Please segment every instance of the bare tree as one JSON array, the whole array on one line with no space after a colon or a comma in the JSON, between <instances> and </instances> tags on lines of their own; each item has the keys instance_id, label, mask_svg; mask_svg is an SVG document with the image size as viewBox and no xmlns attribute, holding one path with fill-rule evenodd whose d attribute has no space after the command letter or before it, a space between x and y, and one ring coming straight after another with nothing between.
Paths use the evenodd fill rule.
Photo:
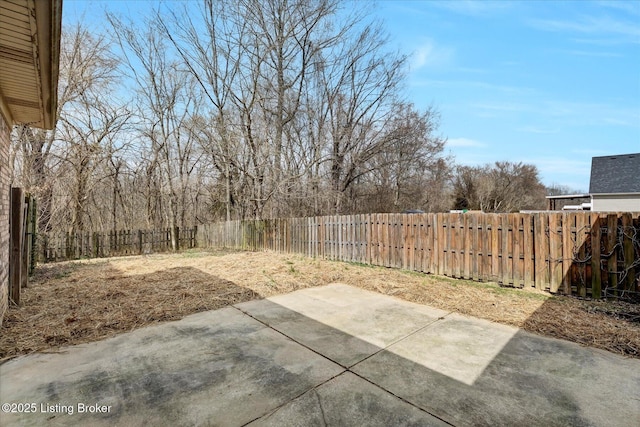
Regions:
<instances>
[{"instance_id":1,"label":"bare tree","mask_svg":"<svg viewBox=\"0 0 640 427\"><path fill-rule=\"evenodd\" d=\"M466 166L458 167L454 179L454 188L455 200L454 209L478 209L488 212L513 212L524 209L544 209L545 203L545 187L539 180L537 168L533 165L503 161L497 162L492 166L488 165L480 167L470 167Z\"/></svg>"},{"instance_id":2,"label":"bare tree","mask_svg":"<svg viewBox=\"0 0 640 427\"><path fill-rule=\"evenodd\" d=\"M389 141L386 147L371 160L372 175L364 181L364 185L374 189L375 194L366 195L368 200L377 199L378 210L391 208L395 211L419 208L434 210L433 200L444 196L442 185L446 171L446 162L442 155L445 139L435 133L438 127L439 115L435 109L431 108L423 112L417 111L412 104L397 103L393 109L392 118L388 124L386 137Z\"/></svg>"},{"instance_id":3,"label":"bare tree","mask_svg":"<svg viewBox=\"0 0 640 427\"><path fill-rule=\"evenodd\" d=\"M146 170L150 183L156 170L160 170L160 182L161 196L166 199L165 207L166 221L171 231L171 243L174 250L178 248L177 226L185 223L185 194L189 181L189 177L194 169L194 139L191 132L186 131L185 126L191 115L197 110L196 97L191 96L193 85L189 76L171 56L157 20L147 21L144 28L125 23L113 15L108 15L108 19L112 26L118 43L124 53L124 60L128 67L137 87L137 109L140 122L140 132L150 146L151 155ZM147 207L150 215L153 208L150 202Z\"/></svg>"},{"instance_id":4,"label":"bare tree","mask_svg":"<svg viewBox=\"0 0 640 427\"><path fill-rule=\"evenodd\" d=\"M103 161L102 152L105 145L111 143L128 118L128 114L111 95L116 79L115 71L118 65L117 61L111 53L110 46L105 37L92 35L87 28L78 24L64 28L61 46L58 113L59 121L55 130L48 132L35 130L25 126L19 127L14 135L14 155L19 151L22 165L18 175L23 185L38 198L40 208L38 221L39 229L44 232L61 228L68 223L68 231L83 230L89 211L87 203L91 189L95 182L93 172L99 163Z\"/></svg>"},{"instance_id":5,"label":"bare tree","mask_svg":"<svg viewBox=\"0 0 640 427\"><path fill-rule=\"evenodd\" d=\"M305 1L301 0L204 0L197 9L194 3L162 5L163 13L153 12L142 25L108 15L111 39L76 26L66 31L61 64L60 123L54 132L42 133L26 128L17 130L12 158L16 182L23 182L39 193L42 226L52 230L114 229L122 227L170 228L173 248L178 244L177 228L218 219L327 214L336 212L389 211L418 206L434 209L444 205L449 160L442 156L443 139L437 135L438 114L434 108L419 112L401 97L405 56L390 51L381 25L371 21L364 10L345 11L345 4L336 0Z\"/></svg>"},{"instance_id":6,"label":"bare tree","mask_svg":"<svg viewBox=\"0 0 640 427\"><path fill-rule=\"evenodd\" d=\"M584 193L584 191L565 185L554 183L547 187L546 188L546 193L548 196L561 195L567 195L580 194Z\"/></svg>"}]
</instances>

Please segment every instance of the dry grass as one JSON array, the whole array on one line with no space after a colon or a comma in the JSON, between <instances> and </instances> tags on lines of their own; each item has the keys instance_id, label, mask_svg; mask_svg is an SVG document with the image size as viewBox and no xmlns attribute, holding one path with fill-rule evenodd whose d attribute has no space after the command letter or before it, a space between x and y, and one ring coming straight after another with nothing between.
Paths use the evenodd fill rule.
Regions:
<instances>
[{"instance_id":1,"label":"dry grass","mask_svg":"<svg viewBox=\"0 0 640 427\"><path fill-rule=\"evenodd\" d=\"M38 351L56 351L61 346L99 340L153 323L179 319L189 314L218 308L244 301L290 292L298 289L340 282L418 303L519 327L538 334L560 338L630 356L640 358L640 306L619 303L586 301L534 292L501 288L497 285L471 282L378 267L320 260L268 252L222 252L218 251L132 257L59 263L40 266L23 295L21 307L11 307L5 317L0 334L0 361Z\"/></svg>"}]
</instances>

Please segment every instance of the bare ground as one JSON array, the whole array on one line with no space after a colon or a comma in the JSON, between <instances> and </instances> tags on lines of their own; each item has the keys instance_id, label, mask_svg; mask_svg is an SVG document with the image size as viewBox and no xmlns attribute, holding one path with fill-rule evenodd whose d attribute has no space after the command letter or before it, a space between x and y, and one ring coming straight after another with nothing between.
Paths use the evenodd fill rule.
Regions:
<instances>
[{"instance_id":1,"label":"bare ground","mask_svg":"<svg viewBox=\"0 0 640 427\"><path fill-rule=\"evenodd\" d=\"M522 328L537 334L559 338L640 359L640 306L614 302L590 301L549 295L545 293L502 288L495 284L474 282L371 266L306 258L298 255L277 254L272 252L214 252L191 252L68 262L39 266L24 292L21 307L10 307L0 330L0 363L19 355L37 352L57 352L64 346L99 340L154 323L179 319L192 313L219 308L240 302L285 293L304 288L340 282L410 301Z\"/></svg>"}]
</instances>

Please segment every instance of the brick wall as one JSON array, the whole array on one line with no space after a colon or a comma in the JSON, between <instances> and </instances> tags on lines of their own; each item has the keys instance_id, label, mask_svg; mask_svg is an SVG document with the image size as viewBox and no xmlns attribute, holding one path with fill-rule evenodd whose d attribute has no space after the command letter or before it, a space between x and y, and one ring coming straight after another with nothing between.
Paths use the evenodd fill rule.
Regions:
<instances>
[{"instance_id":1,"label":"brick wall","mask_svg":"<svg viewBox=\"0 0 640 427\"><path fill-rule=\"evenodd\" d=\"M9 264L9 210L10 184L9 161L10 127L6 122L2 114L0 114L0 327L8 305L8 286Z\"/></svg>"}]
</instances>

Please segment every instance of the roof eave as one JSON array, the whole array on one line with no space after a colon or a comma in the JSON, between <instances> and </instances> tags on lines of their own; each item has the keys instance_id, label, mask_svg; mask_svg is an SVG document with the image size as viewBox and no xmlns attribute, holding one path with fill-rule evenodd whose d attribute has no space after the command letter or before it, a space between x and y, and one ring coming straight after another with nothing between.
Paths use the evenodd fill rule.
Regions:
<instances>
[{"instance_id":1,"label":"roof eave","mask_svg":"<svg viewBox=\"0 0 640 427\"><path fill-rule=\"evenodd\" d=\"M35 1L35 16L38 27L37 40L38 48L40 88L41 88L42 121L33 125L46 129L54 129L57 118L57 96L59 69L62 10L62 0L54 0L50 1Z\"/></svg>"},{"instance_id":2,"label":"roof eave","mask_svg":"<svg viewBox=\"0 0 640 427\"><path fill-rule=\"evenodd\" d=\"M591 195L589 193L586 193L582 194L578 194L558 195L546 196L547 199L561 199L580 198L587 198Z\"/></svg>"},{"instance_id":3,"label":"roof eave","mask_svg":"<svg viewBox=\"0 0 640 427\"><path fill-rule=\"evenodd\" d=\"M640 196L640 192L619 192L615 193L591 193L591 196L628 196L632 195L636 196Z\"/></svg>"}]
</instances>

